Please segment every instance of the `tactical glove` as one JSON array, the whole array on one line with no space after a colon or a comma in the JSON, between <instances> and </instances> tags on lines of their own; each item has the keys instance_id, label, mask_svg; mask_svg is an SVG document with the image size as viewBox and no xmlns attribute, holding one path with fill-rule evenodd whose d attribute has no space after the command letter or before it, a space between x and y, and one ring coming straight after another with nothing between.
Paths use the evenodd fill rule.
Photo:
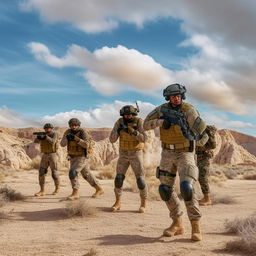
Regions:
<instances>
[{"instance_id":1,"label":"tactical glove","mask_svg":"<svg viewBox=\"0 0 256 256\"><path fill-rule=\"evenodd\" d=\"M128 126L127 131L128 134L135 136L137 136L138 132L132 127Z\"/></svg>"},{"instance_id":2,"label":"tactical glove","mask_svg":"<svg viewBox=\"0 0 256 256\"><path fill-rule=\"evenodd\" d=\"M43 140L47 138L46 137L45 135L37 135L37 139L39 140Z\"/></svg>"},{"instance_id":3,"label":"tactical glove","mask_svg":"<svg viewBox=\"0 0 256 256\"><path fill-rule=\"evenodd\" d=\"M70 133L66 135L67 140L70 141L74 141L75 137L75 135Z\"/></svg>"}]
</instances>

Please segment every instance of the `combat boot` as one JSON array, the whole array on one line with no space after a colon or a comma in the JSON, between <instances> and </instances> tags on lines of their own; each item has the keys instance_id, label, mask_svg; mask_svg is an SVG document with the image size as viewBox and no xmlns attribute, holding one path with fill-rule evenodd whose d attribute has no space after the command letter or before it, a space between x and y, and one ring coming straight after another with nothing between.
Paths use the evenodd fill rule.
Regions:
<instances>
[{"instance_id":1,"label":"combat boot","mask_svg":"<svg viewBox=\"0 0 256 256\"><path fill-rule=\"evenodd\" d=\"M44 196L45 192L45 176L39 176L40 191L34 194L36 195L33 195L37 197L41 196Z\"/></svg>"},{"instance_id":2,"label":"combat boot","mask_svg":"<svg viewBox=\"0 0 256 256\"><path fill-rule=\"evenodd\" d=\"M103 194L104 194L104 190L103 189L100 185L96 184L94 187L96 190L94 194L93 193L92 198L95 198Z\"/></svg>"},{"instance_id":3,"label":"combat boot","mask_svg":"<svg viewBox=\"0 0 256 256\"><path fill-rule=\"evenodd\" d=\"M116 202L114 204L111 208L112 211L115 212L121 209L121 197L120 196L116 196Z\"/></svg>"},{"instance_id":4,"label":"combat boot","mask_svg":"<svg viewBox=\"0 0 256 256\"><path fill-rule=\"evenodd\" d=\"M141 198L141 204L139 210L140 213L145 213L146 207L146 199L145 198Z\"/></svg>"},{"instance_id":5,"label":"combat boot","mask_svg":"<svg viewBox=\"0 0 256 256\"><path fill-rule=\"evenodd\" d=\"M52 194L52 195L56 195L59 191L60 190L60 186L58 182L56 181L54 181L55 185L55 189L53 193Z\"/></svg>"},{"instance_id":6,"label":"combat boot","mask_svg":"<svg viewBox=\"0 0 256 256\"><path fill-rule=\"evenodd\" d=\"M185 233L185 232L183 224L182 217L177 217L179 218L173 218L173 221L170 227L164 230L163 235L169 237L175 236L177 235L181 235Z\"/></svg>"},{"instance_id":7,"label":"combat boot","mask_svg":"<svg viewBox=\"0 0 256 256\"><path fill-rule=\"evenodd\" d=\"M202 236L201 232L200 225L199 221L191 221L192 232L191 233L191 240L194 241L200 241L202 240Z\"/></svg>"},{"instance_id":8,"label":"combat boot","mask_svg":"<svg viewBox=\"0 0 256 256\"><path fill-rule=\"evenodd\" d=\"M212 200L211 202L210 194L204 194L204 198L200 200L199 201L199 205L201 206L205 206L212 205Z\"/></svg>"},{"instance_id":9,"label":"combat boot","mask_svg":"<svg viewBox=\"0 0 256 256\"><path fill-rule=\"evenodd\" d=\"M78 189L74 188L73 187L73 191L71 195L67 197L67 200L73 200L71 201L78 199L79 199L80 195L79 197Z\"/></svg>"}]
</instances>

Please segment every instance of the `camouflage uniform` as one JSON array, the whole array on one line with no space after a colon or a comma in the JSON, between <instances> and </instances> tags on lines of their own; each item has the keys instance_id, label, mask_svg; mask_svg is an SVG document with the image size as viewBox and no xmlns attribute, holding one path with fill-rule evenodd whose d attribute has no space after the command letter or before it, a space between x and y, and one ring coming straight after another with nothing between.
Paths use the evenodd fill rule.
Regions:
<instances>
[{"instance_id":1,"label":"camouflage uniform","mask_svg":"<svg viewBox=\"0 0 256 256\"><path fill-rule=\"evenodd\" d=\"M94 187L94 186L99 184L97 180L90 171L88 167L87 157L88 153L88 149L89 149L92 142L92 139L88 132L81 128L80 127L77 131L76 136L79 138L78 141L68 141L66 137L66 135L71 133L71 129L68 129L64 134L62 139L60 143L62 147L63 147L67 146L68 150L68 153L70 161L70 167L69 176L71 183L73 189L79 189L78 173L81 172L81 173L83 177L90 185Z\"/></svg>"},{"instance_id":2,"label":"camouflage uniform","mask_svg":"<svg viewBox=\"0 0 256 256\"><path fill-rule=\"evenodd\" d=\"M123 175L123 180L130 164L137 180L137 184L140 192L141 199L146 199L148 195L148 191L147 186L144 180L145 176L143 164L143 154L144 142L146 141L147 137L143 130L143 122L141 118L134 117L132 122L127 125L133 126L137 132L136 136L127 134L129 133L122 131L118 132L118 129L123 122L123 118L121 118L116 122L112 131L109 138L111 143L115 143L119 138L119 158L117 164L116 171L117 175ZM117 187L115 182L115 187L114 192L115 190L116 197L120 197L122 193L122 187Z\"/></svg>"},{"instance_id":3,"label":"camouflage uniform","mask_svg":"<svg viewBox=\"0 0 256 256\"><path fill-rule=\"evenodd\" d=\"M195 141L188 140L184 136L179 125L173 124L168 129L164 129L163 126L164 120L160 118L163 114L161 109L165 108L177 111L183 113L190 129L193 131L196 121L200 119L197 110L191 105L184 102L179 106L174 109L170 103L163 104L152 111L146 118L144 122L144 129L147 130L159 127L160 129L160 139L162 142L162 151L161 160L159 168L159 177L161 184L159 188L160 196L161 194L161 188L169 188L166 193L166 199L161 198L165 201L170 213L170 217L174 219L179 217L183 214L180 201L175 191L175 178L178 172L180 179L180 184L187 184L182 182L187 182L192 185L198 178L198 169L195 160ZM192 195L189 199L184 198L185 203L190 221L198 221L201 217L198 201L197 201L193 192Z\"/></svg>"},{"instance_id":4,"label":"camouflage uniform","mask_svg":"<svg viewBox=\"0 0 256 256\"><path fill-rule=\"evenodd\" d=\"M40 144L41 152L43 153L40 164L39 173L39 182L40 186L44 185L45 181L44 177L47 173L49 165L52 173L52 177L56 186L59 186L60 179L59 179L57 162L58 160L56 150L57 152L58 135L55 131L50 134L46 135L45 139L41 140L37 138L35 138L34 143L38 143Z\"/></svg>"},{"instance_id":5,"label":"camouflage uniform","mask_svg":"<svg viewBox=\"0 0 256 256\"><path fill-rule=\"evenodd\" d=\"M213 149L216 148L216 136L215 136L217 129L213 126L209 126L209 124L206 128L205 132L206 132L209 138L205 145L196 147L197 160L197 164L199 171L199 181L203 195L211 193L210 192L208 177L209 177L211 160L213 157Z\"/></svg>"}]
</instances>

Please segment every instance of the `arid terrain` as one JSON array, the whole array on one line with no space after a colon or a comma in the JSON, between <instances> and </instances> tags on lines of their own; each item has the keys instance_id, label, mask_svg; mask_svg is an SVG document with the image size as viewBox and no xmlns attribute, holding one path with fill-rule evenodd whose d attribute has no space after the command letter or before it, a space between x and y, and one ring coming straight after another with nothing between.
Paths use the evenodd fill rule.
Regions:
<instances>
[{"instance_id":1,"label":"arid terrain","mask_svg":"<svg viewBox=\"0 0 256 256\"><path fill-rule=\"evenodd\" d=\"M176 256L195 255L199 256L218 255L245 255L238 251L230 252L225 250L227 242L238 239L236 235L227 233L224 225L226 220L232 220L237 217L248 217L255 214L256 210L255 200L256 196L255 159L255 141L236 132L225 130L219 131L217 148L212 169L211 183L214 205L207 207L201 207L203 216L202 221L203 241L194 243L190 239L190 225L186 215L184 215L186 234L177 237L167 238L162 236L162 231L171 223L165 203L155 197L153 191L157 189L157 181L153 176L153 169L158 160L159 145L155 136L151 135L151 146L146 145L145 160L146 169L151 173L147 175L147 181L150 182L151 194L147 212L143 214L137 212L139 205L139 194L127 184L124 192L122 208L119 212L113 213L109 210L114 201L113 185L114 163L118 153L117 146L109 143L107 138L108 132L104 131L105 135L95 132L93 136L98 138L98 143L91 166L95 175L103 178L101 182L105 190L105 194L93 200L90 196L94 191L80 176L81 190L81 200L88 207L84 210L91 216L68 216L66 196L70 194L71 190L68 177L68 170L65 162L60 171L62 184L60 193L55 196L50 195L54 188L52 180L48 172L46 188L48 193L44 197L36 198L32 195L40 189L37 182L38 172L36 168L37 147L31 142L30 131L21 135L14 129L2 129L0 134L2 141L0 148L1 174L0 178L1 186L7 186L23 194L26 199L5 203L0 209L0 255L72 255L87 256L136 255L165 255ZM65 151L61 151L60 156L64 158ZM132 180L131 176L127 178L128 183Z\"/></svg>"}]
</instances>

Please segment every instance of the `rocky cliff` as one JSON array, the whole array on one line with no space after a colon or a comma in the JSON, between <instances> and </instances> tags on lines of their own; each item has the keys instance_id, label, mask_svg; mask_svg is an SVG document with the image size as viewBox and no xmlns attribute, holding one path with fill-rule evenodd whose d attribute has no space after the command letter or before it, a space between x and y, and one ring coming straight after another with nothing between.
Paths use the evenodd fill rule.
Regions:
<instances>
[{"instance_id":1,"label":"rocky cliff","mask_svg":"<svg viewBox=\"0 0 256 256\"><path fill-rule=\"evenodd\" d=\"M32 133L39 129L31 128L16 129L10 128L0 127L0 164L11 167L15 169L26 168L30 168L33 160L40 155L40 150L38 144L33 143L33 137ZM214 151L214 157L213 161L218 164L256 164L256 139L255 137L228 130L219 130L217 136L217 147ZM89 159L90 165L92 169L96 169L108 164L114 159L118 158L118 143L113 144L109 142L108 136L109 136L111 129L107 128L98 129L89 129L89 131L96 142L94 152ZM158 138L153 131L147 133L148 135L148 141L145 146L144 155L144 162L146 167L155 165L160 161L161 146ZM58 151L60 165L67 168L68 164L66 149L60 147ZM56 128L57 131L61 137L67 128Z\"/></svg>"}]
</instances>

